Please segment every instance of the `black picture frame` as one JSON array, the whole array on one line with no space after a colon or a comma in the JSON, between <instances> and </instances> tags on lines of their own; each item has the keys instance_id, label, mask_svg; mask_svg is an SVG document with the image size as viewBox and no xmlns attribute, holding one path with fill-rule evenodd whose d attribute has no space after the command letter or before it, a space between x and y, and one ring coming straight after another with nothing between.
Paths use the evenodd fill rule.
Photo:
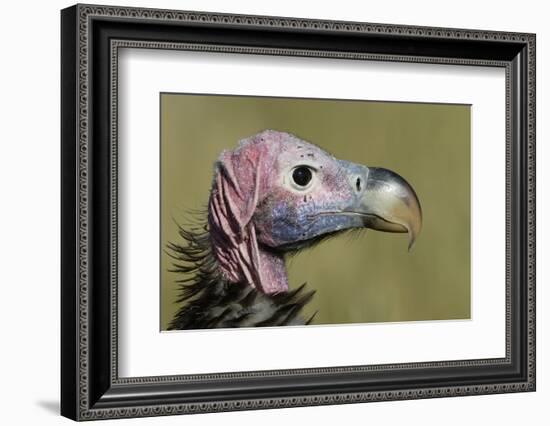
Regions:
<instances>
[{"instance_id":1,"label":"black picture frame","mask_svg":"<svg viewBox=\"0 0 550 426\"><path fill-rule=\"evenodd\" d=\"M535 34L518 33L255 16L84 5L76 5L61 11L62 92L61 147L62 235L61 326L61 414L75 420L82 420L239 410L528 391L535 391ZM118 378L117 362L116 202L117 198L116 137L116 51L122 46L170 49L193 46L200 50L341 58L356 60L381 60L503 67L506 71L506 322L506 354L505 358L367 366L330 366L318 369L284 370L181 376Z\"/></svg>"}]
</instances>

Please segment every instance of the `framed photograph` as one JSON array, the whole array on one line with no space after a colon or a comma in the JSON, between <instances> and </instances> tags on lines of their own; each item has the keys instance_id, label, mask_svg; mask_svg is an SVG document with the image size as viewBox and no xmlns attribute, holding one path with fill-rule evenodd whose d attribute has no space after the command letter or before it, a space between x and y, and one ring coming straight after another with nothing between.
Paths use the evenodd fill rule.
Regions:
<instances>
[{"instance_id":1,"label":"framed photograph","mask_svg":"<svg viewBox=\"0 0 550 426\"><path fill-rule=\"evenodd\" d=\"M518 33L85 5L76 5L61 11L62 87L62 306L61 414L74 420L85 420L485 394L535 390L535 35Z\"/></svg>"}]
</instances>

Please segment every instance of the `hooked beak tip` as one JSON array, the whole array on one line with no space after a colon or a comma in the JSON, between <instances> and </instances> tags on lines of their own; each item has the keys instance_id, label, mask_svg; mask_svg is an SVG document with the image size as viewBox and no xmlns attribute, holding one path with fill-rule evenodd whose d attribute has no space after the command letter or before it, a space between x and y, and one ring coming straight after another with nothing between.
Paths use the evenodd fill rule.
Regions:
<instances>
[{"instance_id":1,"label":"hooked beak tip","mask_svg":"<svg viewBox=\"0 0 550 426\"><path fill-rule=\"evenodd\" d=\"M409 233L409 239L408 248L408 252L411 252L415 244L416 240L416 235L414 235L410 230Z\"/></svg>"},{"instance_id":2,"label":"hooked beak tip","mask_svg":"<svg viewBox=\"0 0 550 426\"><path fill-rule=\"evenodd\" d=\"M378 168L370 168L365 191L362 197L362 211L372 218L365 222L366 226L379 231L390 232L409 233L408 249L410 253L422 228L422 212L420 203L414 190L403 178L390 170Z\"/></svg>"}]
</instances>

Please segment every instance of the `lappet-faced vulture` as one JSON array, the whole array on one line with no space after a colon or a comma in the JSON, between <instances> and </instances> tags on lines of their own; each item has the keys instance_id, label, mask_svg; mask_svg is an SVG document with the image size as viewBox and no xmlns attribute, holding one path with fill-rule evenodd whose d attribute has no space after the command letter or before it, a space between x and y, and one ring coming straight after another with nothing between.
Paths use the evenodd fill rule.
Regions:
<instances>
[{"instance_id":1,"label":"lappet-faced vulture","mask_svg":"<svg viewBox=\"0 0 550 426\"><path fill-rule=\"evenodd\" d=\"M285 263L285 255L301 250L331 235L354 228L369 228L381 231L408 233L410 249L421 229L422 217L420 204L414 190L402 177L387 169L371 167L340 160L318 147L291 134L272 130L266 130L240 142L236 149L222 152L216 164L212 187L208 203L207 222L202 226L191 229L180 228L180 234L187 244L170 244L169 248L176 260L174 271L182 273L180 299L181 307L169 325L169 330L186 329L291 325L309 324L313 318L305 319L300 315L303 306L312 298L314 291L304 291L304 285L290 291Z\"/></svg>"}]
</instances>

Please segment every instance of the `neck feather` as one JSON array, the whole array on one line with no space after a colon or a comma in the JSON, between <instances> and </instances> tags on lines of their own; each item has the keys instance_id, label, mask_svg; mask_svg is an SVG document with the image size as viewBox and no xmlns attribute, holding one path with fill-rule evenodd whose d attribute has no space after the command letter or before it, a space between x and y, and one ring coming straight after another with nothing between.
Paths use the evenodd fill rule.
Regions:
<instances>
[{"instance_id":1,"label":"neck feather","mask_svg":"<svg viewBox=\"0 0 550 426\"><path fill-rule=\"evenodd\" d=\"M168 253L174 260L171 272L178 274L179 294L176 303L181 305L167 330L242 327L297 325L309 324L313 319L314 315L305 321L300 315L303 308L313 297L315 291L305 291L305 284L291 291L269 293L252 287L246 280L230 281L222 270L212 248L212 239L205 224L198 224L187 229L180 227L179 232L183 244L168 243ZM261 262L271 262L272 266L268 269L268 273L262 277L264 282L283 279L287 283L286 268L281 254L260 250Z\"/></svg>"}]
</instances>

